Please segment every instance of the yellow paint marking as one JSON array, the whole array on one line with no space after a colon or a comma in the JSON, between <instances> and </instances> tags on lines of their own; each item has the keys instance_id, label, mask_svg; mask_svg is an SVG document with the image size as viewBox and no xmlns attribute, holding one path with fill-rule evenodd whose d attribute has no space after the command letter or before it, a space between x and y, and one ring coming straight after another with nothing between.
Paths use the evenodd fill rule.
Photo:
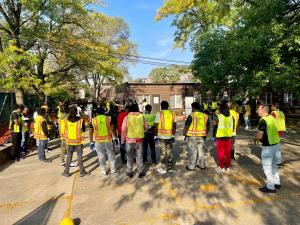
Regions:
<instances>
[{"instance_id":1,"label":"yellow paint marking","mask_svg":"<svg viewBox=\"0 0 300 225\"><path fill-rule=\"evenodd\" d=\"M217 188L216 189L216 185L211 184L207 184L205 185L201 185L199 186L199 190L209 192L215 192Z\"/></svg>"},{"instance_id":2,"label":"yellow paint marking","mask_svg":"<svg viewBox=\"0 0 300 225\"><path fill-rule=\"evenodd\" d=\"M72 202L74 198L74 193L76 181L77 181L79 177L79 173L77 172L74 177L73 180L72 188L70 196L68 200L68 205L65 216L66 218L70 218L71 211L72 207Z\"/></svg>"},{"instance_id":3,"label":"yellow paint marking","mask_svg":"<svg viewBox=\"0 0 300 225\"><path fill-rule=\"evenodd\" d=\"M174 214L166 213L162 214L161 213L159 217L163 220L172 220L177 218L178 217Z\"/></svg>"},{"instance_id":4,"label":"yellow paint marking","mask_svg":"<svg viewBox=\"0 0 300 225\"><path fill-rule=\"evenodd\" d=\"M0 203L0 208L11 209L18 208L16 207L21 207L28 204L40 201L45 201L45 202L53 199L54 198L45 197L43 198L35 198L34 200L24 201L7 202L6 203L4 202ZM70 198L70 196L62 196L60 197L54 199L56 200L69 200Z\"/></svg>"},{"instance_id":5,"label":"yellow paint marking","mask_svg":"<svg viewBox=\"0 0 300 225\"><path fill-rule=\"evenodd\" d=\"M178 203L180 203L182 201L181 196L180 198L177 194L177 191L171 187L171 185L168 181L161 178L160 180L160 184L166 189L167 193L167 195L172 196L170 197L175 198L175 202Z\"/></svg>"},{"instance_id":6,"label":"yellow paint marking","mask_svg":"<svg viewBox=\"0 0 300 225\"><path fill-rule=\"evenodd\" d=\"M260 182L256 181L258 180L253 179L249 179L244 177L245 176L232 174L231 175L235 180L245 183L252 185L261 185Z\"/></svg>"}]
</instances>

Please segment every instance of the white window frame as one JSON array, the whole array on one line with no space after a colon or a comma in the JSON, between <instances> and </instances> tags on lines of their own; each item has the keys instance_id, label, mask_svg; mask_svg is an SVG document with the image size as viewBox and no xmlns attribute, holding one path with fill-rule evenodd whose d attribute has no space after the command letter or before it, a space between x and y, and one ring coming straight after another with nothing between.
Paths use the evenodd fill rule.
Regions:
<instances>
[{"instance_id":1,"label":"white window frame","mask_svg":"<svg viewBox=\"0 0 300 225\"><path fill-rule=\"evenodd\" d=\"M177 109L182 109L183 107L183 96L180 94L173 94L169 96L170 98L170 108ZM171 97L174 96L175 102L173 107L171 104ZM181 96L179 97L181 97L181 102L179 101L177 97ZM182 104L179 104L180 103Z\"/></svg>"},{"instance_id":2,"label":"white window frame","mask_svg":"<svg viewBox=\"0 0 300 225\"><path fill-rule=\"evenodd\" d=\"M139 105L140 101L141 101L145 99L146 99L147 104L151 104L151 95L138 95L137 97L138 103Z\"/></svg>"}]
</instances>

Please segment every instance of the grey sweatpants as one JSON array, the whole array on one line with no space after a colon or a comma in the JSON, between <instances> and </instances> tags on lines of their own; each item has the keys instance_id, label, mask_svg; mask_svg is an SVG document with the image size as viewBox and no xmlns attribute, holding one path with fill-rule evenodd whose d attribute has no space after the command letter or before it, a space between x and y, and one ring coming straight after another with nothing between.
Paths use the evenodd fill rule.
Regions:
<instances>
[{"instance_id":1,"label":"grey sweatpants","mask_svg":"<svg viewBox=\"0 0 300 225\"><path fill-rule=\"evenodd\" d=\"M199 163L201 168L204 168L205 166L205 157L204 144L205 142L203 137L189 137L188 143L189 151L189 167L190 169L194 169L197 163Z\"/></svg>"},{"instance_id":2,"label":"grey sweatpants","mask_svg":"<svg viewBox=\"0 0 300 225\"><path fill-rule=\"evenodd\" d=\"M137 168L139 173L143 171L143 142L139 143L126 143L127 161L127 172L131 173L133 170L133 168L134 154L136 150L136 160Z\"/></svg>"},{"instance_id":3,"label":"grey sweatpants","mask_svg":"<svg viewBox=\"0 0 300 225\"><path fill-rule=\"evenodd\" d=\"M108 160L110 164L110 169L113 174L116 170L116 162L114 149L111 141L107 142L96 142L95 145L96 151L98 155L99 159L99 166L101 171L106 171L106 160L105 156L107 153L108 157Z\"/></svg>"}]
</instances>

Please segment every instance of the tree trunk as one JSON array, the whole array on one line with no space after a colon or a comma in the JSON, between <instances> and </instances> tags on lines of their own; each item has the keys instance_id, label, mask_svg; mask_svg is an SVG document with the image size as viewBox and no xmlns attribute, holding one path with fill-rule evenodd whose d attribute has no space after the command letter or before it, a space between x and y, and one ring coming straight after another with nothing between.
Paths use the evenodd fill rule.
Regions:
<instances>
[{"instance_id":1,"label":"tree trunk","mask_svg":"<svg viewBox=\"0 0 300 225\"><path fill-rule=\"evenodd\" d=\"M17 88L15 91L16 103L19 104L24 104L24 90L21 88Z\"/></svg>"}]
</instances>

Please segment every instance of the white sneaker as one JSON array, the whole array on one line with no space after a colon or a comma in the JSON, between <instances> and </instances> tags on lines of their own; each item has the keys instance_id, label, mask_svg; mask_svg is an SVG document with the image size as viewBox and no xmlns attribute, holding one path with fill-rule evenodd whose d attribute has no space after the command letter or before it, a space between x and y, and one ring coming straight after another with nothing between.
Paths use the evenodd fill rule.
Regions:
<instances>
[{"instance_id":1,"label":"white sneaker","mask_svg":"<svg viewBox=\"0 0 300 225\"><path fill-rule=\"evenodd\" d=\"M160 174L166 174L167 172L167 171L161 168L157 169L157 172Z\"/></svg>"},{"instance_id":2,"label":"white sneaker","mask_svg":"<svg viewBox=\"0 0 300 225\"><path fill-rule=\"evenodd\" d=\"M61 163L60 167L61 165L61 167L65 167L65 163Z\"/></svg>"},{"instance_id":3,"label":"white sneaker","mask_svg":"<svg viewBox=\"0 0 300 225\"><path fill-rule=\"evenodd\" d=\"M104 170L102 170L101 173L101 175L106 176L107 174L108 173Z\"/></svg>"},{"instance_id":4,"label":"white sneaker","mask_svg":"<svg viewBox=\"0 0 300 225\"><path fill-rule=\"evenodd\" d=\"M224 167L223 169L219 167L217 167L216 170L216 172L220 173L225 172L225 171Z\"/></svg>"},{"instance_id":5,"label":"white sneaker","mask_svg":"<svg viewBox=\"0 0 300 225\"><path fill-rule=\"evenodd\" d=\"M78 163L76 162L72 162L70 165L70 167L77 167L78 165Z\"/></svg>"},{"instance_id":6,"label":"white sneaker","mask_svg":"<svg viewBox=\"0 0 300 225\"><path fill-rule=\"evenodd\" d=\"M231 168L226 168L226 172L230 172L231 170Z\"/></svg>"}]
</instances>

